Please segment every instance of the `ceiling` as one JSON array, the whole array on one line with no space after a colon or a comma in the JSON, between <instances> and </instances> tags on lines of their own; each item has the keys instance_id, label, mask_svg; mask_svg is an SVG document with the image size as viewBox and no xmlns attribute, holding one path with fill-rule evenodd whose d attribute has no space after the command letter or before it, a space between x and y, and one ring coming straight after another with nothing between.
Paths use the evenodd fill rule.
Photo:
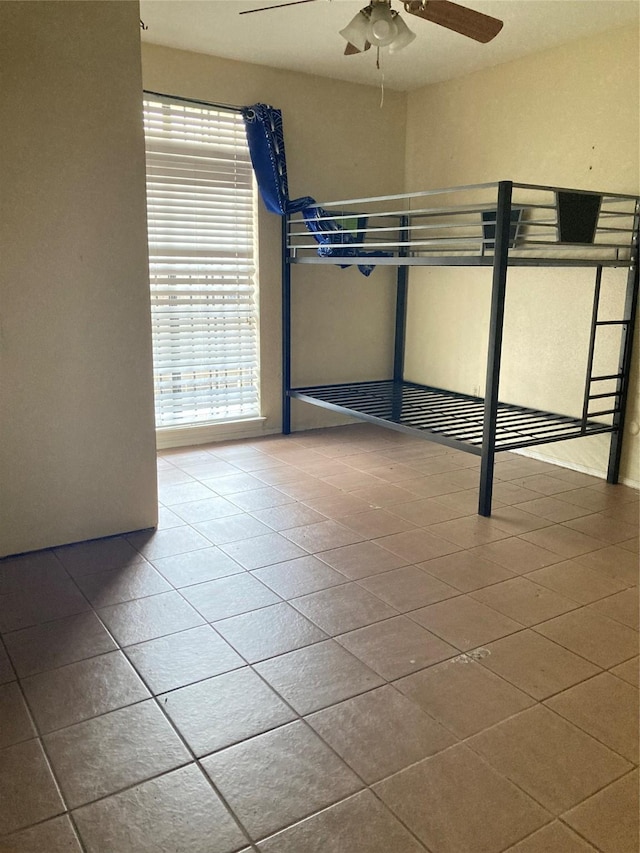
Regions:
<instances>
[{"instance_id":1,"label":"ceiling","mask_svg":"<svg viewBox=\"0 0 640 853\"><path fill-rule=\"evenodd\" d=\"M376 70L375 50L352 56L343 56L346 42L338 33L368 0L321 0L240 16L239 11L272 5L285 0L140 0L141 18L149 29L142 33L143 41L258 64L376 86L381 83L381 72ZM484 45L404 12L400 0L391 3L418 37L401 52L391 55L382 50L381 64L385 87L405 92L427 84L465 75L479 69L499 64L576 39L624 26L638 28L640 4L635 0L470 0L462 4L505 21L503 29L491 43Z\"/></svg>"}]
</instances>

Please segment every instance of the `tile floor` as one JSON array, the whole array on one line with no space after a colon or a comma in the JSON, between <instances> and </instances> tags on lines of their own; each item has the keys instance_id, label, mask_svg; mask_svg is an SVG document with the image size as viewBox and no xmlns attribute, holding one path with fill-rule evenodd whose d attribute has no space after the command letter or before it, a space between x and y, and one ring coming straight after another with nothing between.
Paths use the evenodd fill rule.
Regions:
<instances>
[{"instance_id":1,"label":"tile floor","mask_svg":"<svg viewBox=\"0 0 640 853\"><path fill-rule=\"evenodd\" d=\"M159 458L160 529L33 553L0 561L0 853L420 853L638 853L638 492L514 454L497 457L494 515L489 520L476 516L477 458L363 424L327 430L167 452Z\"/></svg>"}]
</instances>

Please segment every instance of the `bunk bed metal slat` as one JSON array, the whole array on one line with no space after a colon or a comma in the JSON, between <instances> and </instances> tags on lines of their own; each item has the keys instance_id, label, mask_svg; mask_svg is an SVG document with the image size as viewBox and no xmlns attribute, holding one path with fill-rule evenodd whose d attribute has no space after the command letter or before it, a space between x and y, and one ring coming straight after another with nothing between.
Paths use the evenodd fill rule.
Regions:
<instances>
[{"instance_id":1,"label":"bunk bed metal slat","mask_svg":"<svg viewBox=\"0 0 640 853\"><path fill-rule=\"evenodd\" d=\"M404 382L399 385L391 380L386 381L292 389L291 396L348 414L358 412L389 426L396 422L401 427L410 427L421 432L442 434L458 442L482 442L484 400ZM581 419L505 404L498 404L496 451L575 437L581 434ZM610 426L590 421L586 428L589 434L597 432L610 432ZM443 398L448 399L450 404L444 415L437 403ZM394 397L400 406L396 412L392 412Z\"/></svg>"}]
</instances>

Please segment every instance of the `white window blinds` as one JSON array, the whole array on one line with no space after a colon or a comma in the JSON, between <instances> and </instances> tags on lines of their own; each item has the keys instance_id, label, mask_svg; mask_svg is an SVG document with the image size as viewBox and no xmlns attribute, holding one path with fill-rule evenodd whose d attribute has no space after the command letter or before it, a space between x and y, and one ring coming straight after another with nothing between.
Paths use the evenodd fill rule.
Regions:
<instances>
[{"instance_id":1,"label":"white window blinds","mask_svg":"<svg viewBox=\"0 0 640 853\"><path fill-rule=\"evenodd\" d=\"M242 117L239 113L147 95L143 101L147 168L147 199L156 419L156 427L175 427L259 417L259 359L256 242L257 197Z\"/></svg>"}]
</instances>

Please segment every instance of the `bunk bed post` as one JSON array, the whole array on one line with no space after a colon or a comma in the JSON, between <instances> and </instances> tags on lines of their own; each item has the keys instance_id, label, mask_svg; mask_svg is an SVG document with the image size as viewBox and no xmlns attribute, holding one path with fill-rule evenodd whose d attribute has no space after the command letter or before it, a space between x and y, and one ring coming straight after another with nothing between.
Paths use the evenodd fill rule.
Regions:
<instances>
[{"instance_id":1,"label":"bunk bed post","mask_svg":"<svg viewBox=\"0 0 640 853\"><path fill-rule=\"evenodd\" d=\"M404 369L406 328L407 306L408 270L406 265L398 265L396 275L396 299L394 349L393 376L393 386L391 402L392 408L392 417L395 422L399 422L402 416ZM408 253L407 248L404 244L408 241L408 217L402 215L399 219L399 230L398 234L400 245L398 257L406 257Z\"/></svg>"},{"instance_id":2,"label":"bunk bed post","mask_svg":"<svg viewBox=\"0 0 640 853\"><path fill-rule=\"evenodd\" d=\"M288 233L289 218L286 213L281 216L282 288L282 419L282 434L289 435L291 431L291 399L290 395L291 383L291 266L289 262Z\"/></svg>"},{"instance_id":3,"label":"bunk bed post","mask_svg":"<svg viewBox=\"0 0 640 853\"><path fill-rule=\"evenodd\" d=\"M623 330L621 342L618 375L616 382L616 410L613 416L613 425L614 429L611 434L610 450L607 477L607 482L613 484L618 482L622 450L622 436L624 427L630 375L632 363L632 353L637 311L639 276L638 215L636 212L634 242L627 280L624 313L624 319L626 323Z\"/></svg>"},{"instance_id":4,"label":"bunk bed post","mask_svg":"<svg viewBox=\"0 0 640 853\"><path fill-rule=\"evenodd\" d=\"M490 516L491 512L499 384L508 258L511 217L512 182L504 181L498 184L498 189L490 319L485 394L479 500L478 514L486 517Z\"/></svg>"},{"instance_id":5,"label":"bunk bed post","mask_svg":"<svg viewBox=\"0 0 640 853\"><path fill-rule=\"evenodd\" d=\"M407 301L408 267L402 265L397 267L396 303L394 356L393 375L394 382L402 382L404 378L405 339L406 331ZM408 241L408 217L402 216L399 220L399 235L401 244ZM408 255L406 246L401 246L398 256L405 257Z\"/></svg>"}]
</instances>

